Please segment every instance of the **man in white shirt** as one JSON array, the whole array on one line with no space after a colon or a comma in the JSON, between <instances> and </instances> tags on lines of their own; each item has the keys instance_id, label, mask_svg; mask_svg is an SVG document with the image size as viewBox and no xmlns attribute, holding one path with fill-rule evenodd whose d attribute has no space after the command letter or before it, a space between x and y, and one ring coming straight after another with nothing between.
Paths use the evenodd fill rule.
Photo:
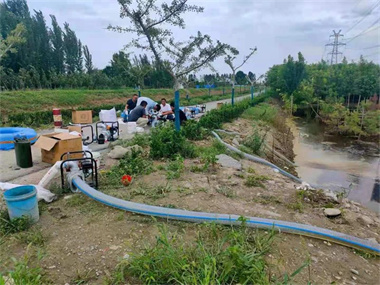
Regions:
<instances>
[{"instance_id":1,"label":"man in white shirt","mask_svg":"<svg viewBox=\"0 0 380 285\"><path fill-rule=\"evenodd\" d=\"M165 98L162 98L160 107L161 107L160 111L160 115L162 116L166 116L166 118L170 120L171 119L175 116L172 115L174 114L169 104L168 105Z\"/></svg>"}]
</instances>

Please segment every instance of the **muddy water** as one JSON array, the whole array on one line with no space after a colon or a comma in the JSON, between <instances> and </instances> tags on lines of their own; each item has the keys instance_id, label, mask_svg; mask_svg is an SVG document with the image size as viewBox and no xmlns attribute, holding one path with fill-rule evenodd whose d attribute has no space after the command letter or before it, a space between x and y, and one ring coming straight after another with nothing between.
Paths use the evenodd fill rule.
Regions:
<instances>
[{"instance_id":1,"label":"muddy water","mask_svg":"<svg viewBox=\"0 0 380 285\"><path fill-rule=\"evenodd\" d=\"M296 119L289 123L293 131L294 137L294 148L296 168L299 177L305 181L325 187L338 192L344 191L348 194L348 198L354 200L380 213L379 194L379 185L375 179L379 179L379 150L377 144L359 144L357 141L346 138L325 135L323 127L315 122L308 122L303 119Z\"/></svg>"}]
</instances>

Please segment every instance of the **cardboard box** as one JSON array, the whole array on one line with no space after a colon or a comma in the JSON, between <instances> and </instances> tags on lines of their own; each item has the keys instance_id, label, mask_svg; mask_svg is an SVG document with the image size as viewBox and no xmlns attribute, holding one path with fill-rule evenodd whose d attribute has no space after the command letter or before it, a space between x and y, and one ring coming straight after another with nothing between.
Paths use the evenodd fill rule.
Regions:
<instances>
[{"instance_id":1,"label":"cardboard box","mask_svg":"<svg viewBox=\"0 0 380 285\"><path fill-rule=\"evenodd\" d=\"M91 110L87 111L83 111L73 110L72 113L72 122L76 124L91 124L92 122L92 112Z\"/></svg>"},{"instance_id":2,"label":"cardboard box","mask_svg":"<svg viewBox=\"0 0 380 285\"><path fill-rule=\"evenodd\" d=\"M67 133L53 133L51 134L41 135L35 144L36 147L41 148L42 161L48 163L54 164L55 162L60 160L62 154L66 152L82 151L82 138L78 136L71 135ZM80 158L84 155L80 153L78 154L74 154L70 155L70 158Z\"/></svg>"},{"instance_id":3,"label":"cardboard box","mask_svg":"<svg viewBox=\"0 0 380 285\"><path fill-rule=\"evenodd\" d=\"M81 130L82 131L80 126L68 126L68 132L72 132L75 131L81 134Z\"/></svg>"}]
</instances>

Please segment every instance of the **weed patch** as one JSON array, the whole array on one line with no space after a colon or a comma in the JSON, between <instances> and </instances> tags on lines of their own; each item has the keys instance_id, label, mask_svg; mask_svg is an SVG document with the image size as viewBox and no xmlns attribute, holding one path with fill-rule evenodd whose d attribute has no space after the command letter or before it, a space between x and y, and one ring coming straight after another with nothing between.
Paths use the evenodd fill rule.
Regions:
<instances>
[{"instance_id":1,"label":"weed patch","mask_svg":"<svg viewBox=\"0 0 380 285\"><path fill-rule=\"evenodd\" d=\"M167 167L167 175L166 173L167 179L178 179L181 175L184 169L184 160L181 156L177 156L174 161L169 162L169 163Z\"/></svg>"},{"instance_id":2,"label":"weed patch","mask_svg":"<svg viewBox=\"0 0 380 285\"><path fill-rule=\"evenodd\" d=\"M31 227L33 223L32 219L28 216L24 216L10 220L10 218L7 210L2 210L0 213L0 235L4 236L15 233L27 230Z\"/></svg>"},{"instance_id":3,"label":"weed patch","mask_svg":"<svg viewBox=\"0 0 380 285\"><path fill-rule=\"evenodd\" d=\"M39 250L36 254L32 253L31 245L29 245L24 256L19 260L12 258L14 266L13 270L7 272L3 275L0 274L0 284L26 284L30 285L51 284L48 280L45 279L43 275L43 271L40 265L40 262L43 256ZM13 282L9 281L13 279ZM8 280L8 282L5 281Z\"/></svg>"},{"instance_id":4,"label":"weed patch","mask_svg":"<svg viewBox=\"0 0 380 285\"><path fill-rule=\"evenodd\" d=\"M246 180L244 184L249 187L258 187L265 188L264 184L261 182L269 180L269 177L260 175L250 175L246 177Z\"/></svg>"},{"instance_id":5,"label":"weed patch","mask_svg":"<svg viewBox=\"0 0 380 285\"><path fill-rule=\"evenodd\" d=\"M165 226L159 225L159 234L156 244L145 249L143 253L132 255L131 260L120 263L117 267L112 279L109 284L125 284L125 276L132 276L136 277L145 284L269 284L269 278L266 271L266 263L264 257L269 250L274 236L273 232L266 234L248 229L243 226L239 228L230 228L210 224L198 226L199 230L196 240L192 242L184 242L183 237L175 233L170 233Z\"/></svg>"},{"instance_id":6,"label":"weed patch","mask_svg":"<svg viewBox=\"0 0 380 285\"><path fill-rule=\"evenodd\" d=\"M266 135L261 136L256 130L253 134L245 138L242 143L249 151L248 152L259 155L261 154L261 150L262 150Z\"/></svg>"},{"instance_id":7,"label":"weed patch","mask_svg":"<svg viewBox=\"0 0 380 285\"><path fill-rule=\"evenodd\" d=\"M236 197L236 193L229 187L226 186L216 187L216 192L225 196L229 198L233 198Z\"/></svg>"}]
</instances>

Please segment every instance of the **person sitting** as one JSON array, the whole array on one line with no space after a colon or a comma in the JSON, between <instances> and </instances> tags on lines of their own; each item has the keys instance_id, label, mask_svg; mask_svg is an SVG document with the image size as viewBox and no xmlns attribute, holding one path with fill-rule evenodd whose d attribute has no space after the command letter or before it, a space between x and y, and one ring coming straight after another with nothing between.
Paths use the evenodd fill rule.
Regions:
<instances>
[{"instance_id":1,"label":"person sitting","mask_svg":"<svg viewBox=\"0 0 380 285\"><path fill-rule=\"evenodd\" d=\"M187 117L185 113L180 109L179 110L179 114L180 124L182 125L183 122L187 121ZM173 102L170 104L172 112L175 113L175 103ZM173 119L174 121L174 118Z\"/></svg>"},{"instance_id":2,"label":"person sitting","mask_svg":"<svg viewBox=\"0 0 380 285\"><path fill-rule=\"evenodd\" d=\"M160 112L161 118L171 120L174 118L173 112L171 108L167 103L166 99L164 98L162 98L161 101L161 106Z\"/></svg>"},{"instance_id":3,"label":"person sitting","mask_svg":"<svg viewBox=\"0 0 380 285\"><path fill-rule=\"evenodd\" d=\"M151 110L150 109L148 113L149 115L149 120L148 124L150 123L152 127L156 127L156 126L158 123L159 112L161 108L160 104L156 104Z\"/></svg>"},{"instance_id":4,"label":"person sitting","mask_svg":"<svg viewBox=\"0 0 380 285\"><path fill-rule=\"evenodd\" d=\"M147 103L146 101L142 101L139 106L135 107L129 115L128 120L128 122L136 122L136 126L141 127L147 126L148 120L146 113L146 109Z\"/></svg>"}]
</instances>

